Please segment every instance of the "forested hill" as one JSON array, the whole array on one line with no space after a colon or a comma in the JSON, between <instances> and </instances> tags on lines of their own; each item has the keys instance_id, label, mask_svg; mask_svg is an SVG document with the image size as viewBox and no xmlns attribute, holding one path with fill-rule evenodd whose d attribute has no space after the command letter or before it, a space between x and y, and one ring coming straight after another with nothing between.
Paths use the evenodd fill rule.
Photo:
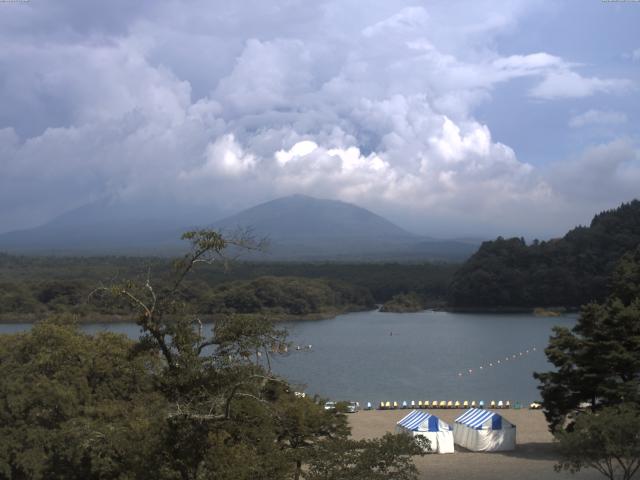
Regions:
<instances>
[{"instance_id":1,"label":"forested hill","mask_svg":"<svg viewBox=\"0 0 640 480\"><path fill-rule=\"evenodd\" d=\"M375 303L383 303L398 295L413 291L425 304L434 305L443 302L458 264L348 263L281 263L222 262L201 265L184 285L183 295L200 315L215 315L221 313L234 313L267 315L272 318L328 316L346 311L372 309ZM90 294L98 287L118 282L125 278L146 278L149 274L157 290L168 288L173 277L173 262L166 258L134 257L59 257L14 256L0 253L0 322L30 321L42 319L52 315L71 314L81 322L121 320L129 320L131 311L123 306L110 303L104 304Z\"/></svg>"},{"instance_id":2,"label":"forested hill","mask_svg":"<svg viewBox=\"0 0 640 480\"><path fill-rule=\"evenodd\" d=\"M449 292L449 303L454 307L474 308L521 307L548 307L555 306L576 307L594 300L601 301L606 297L608 290L608 277L622 255L640 245L640 201L634 200L615 209L603 212L595 216L589 227L578 227L568 232L563 238L542 242L535 241L528 246L522 238L505 239L501 237L493 241L484 242L479 249L456 273Z\"/></svg>"}]
</instances>

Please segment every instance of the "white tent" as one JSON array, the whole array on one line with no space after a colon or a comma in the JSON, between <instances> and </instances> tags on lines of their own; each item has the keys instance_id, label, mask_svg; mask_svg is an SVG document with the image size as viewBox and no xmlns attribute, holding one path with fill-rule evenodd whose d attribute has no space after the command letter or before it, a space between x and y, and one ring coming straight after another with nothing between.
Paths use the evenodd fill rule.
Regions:
<instances>
[{"instance_id":1,"label":"white tent","mask_svg":"<svg viewBox=\"0 0 640 480\"><path fill-rule=\"evenodd\" d=\"M435 416L423 411L413 410L397 423L396 428L397 432L407 433L413 436L421 436L430 441L430 448L432 452L439 453L454 453L454 440L452 431L450 426Z\"/></svg>"},{"instance_id":2,"label":"white tent","mask_svg":"<svg viewBox=\"0 0 640 480\"><path fill-rule=\"evenodd\" d=\"M516 441L516 426L510 423L497 413L489 410L475 409L470 409L455 420L453 432L455 443L467 449L474 451L498 451L511 450L515 449Z\"/></svg>"}]
</instances>

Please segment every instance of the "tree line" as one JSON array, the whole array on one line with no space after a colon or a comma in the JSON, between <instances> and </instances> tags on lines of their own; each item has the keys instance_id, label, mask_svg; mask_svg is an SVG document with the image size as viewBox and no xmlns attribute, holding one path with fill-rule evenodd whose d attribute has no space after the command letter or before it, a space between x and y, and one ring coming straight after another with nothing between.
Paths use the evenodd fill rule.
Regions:
<instances>
[{"instance_id":1,"label":"tree line","mask_svg":"<svg viewBox=\"0 0 640 480\"><path fill-rule=\"evenodd\" d=\"M205 316L223 313L268 314L288 316L335 314L347 311L372 309L375 303L384 303L395 295L412 292L432 302L443 301L456 266L448 264L352 263L255 263L238 261L226 266L222 262L201 266L186 279L180 293ZM160 280L171 275L172 261L160 258L96 257L25 257L0 254L0 320L14 321L19 319L34 320L47 315L69 313L86 320L98 318L107 319L111 316L129 316L133 313L127 303L101 302L90 298L91 291L102 282L131 277L141 282L148 273Z\"/></svg>"},{"instance_id":2,"label":"tree line","mask_svg":"<svg viewBox=\"0 0 640 480\"><path fill-rule=\"evenodd\" d=\"M603 301L611 291L609 279L619 259L640 244L640 201L634 200L615 209L603 212L595 216L588 227L577 227L566 234L563 238L527 244L523 238L499 238L494 241L484 242L476 253L456 271L449 289L448 300L450 306L459 308L534 307L552 307L559 306L575 308L593 301Z\"/></svg>"}]
</instances>

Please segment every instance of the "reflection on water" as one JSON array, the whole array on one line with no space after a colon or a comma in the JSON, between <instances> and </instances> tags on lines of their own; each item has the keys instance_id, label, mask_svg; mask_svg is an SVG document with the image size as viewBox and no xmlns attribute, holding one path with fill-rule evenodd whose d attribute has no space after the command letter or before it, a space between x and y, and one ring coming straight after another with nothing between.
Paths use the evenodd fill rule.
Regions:
<instances>
[{"instance_id":1,"label":"reflection on water","mask_svg":"<svg viewBox=\"0 0 640 480\"><path fill-rule=\"evenodd\" d=\"M272 363L275 371L294 382L305 384L307 392L335 399L350 399L377 404L380 400L461 400L508 400L528 403L539 398L532 372L549 370L544 353L552 327L556 325L571 327L575 322L575 317L546 318L523 314L460 314L427 311L413 314L366 312L344 315L328 320L283 323L290 333L290 339L294 345L313 346L299 350L291 349L289 355L275 358ZM141 332L136 324L91 324L82 327L91 333L108 330L137 338ZM28 329L28 325L0 324L0 332L8 333Z\"/></svg>"}]
</instances>

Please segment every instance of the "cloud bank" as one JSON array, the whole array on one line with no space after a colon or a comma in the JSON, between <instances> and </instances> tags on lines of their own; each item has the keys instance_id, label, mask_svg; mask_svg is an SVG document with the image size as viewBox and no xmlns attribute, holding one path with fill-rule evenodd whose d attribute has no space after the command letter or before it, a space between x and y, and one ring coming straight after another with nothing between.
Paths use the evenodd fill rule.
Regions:
<instances>
[{"instance_id":1,"label":"cloud bank","mask_svg":"<svg viewBox=\"0 0 640 480\"><path fill-rule=\"evenodd\" d=\"M32 3L2 19L0 70L5 78L0 90L0 205L0 231L41 223L66 210L105 197L140 203L162 198L184 205L216 205L227 212L282 195L301 193L354 202L386 214L417 231L444 235L468 232L548 232L580 211L580 216L637 194L630 180L638 176L638 150L632 138L591 146L544 169L523 161L511 147L493 138L490 126L474 116L477 106L491 102L495 90L512 81L528 82L527 98L547 102L629 92L632 80L582 74L580 65L545 51L501 55L496 48L496 37L513 30L538 2L462 2L455 17L443 1L424 6L376 1L364 13L358 2L325 0L312 4L297 0L289 2L192 3L187 9L176 2L122 4L105 7L104 15L89 14L80 2L63 2L57 6ZM598 122L623 122L619 115L591 110L568 121L575 128ZM607 193L593 190L585 169L607 179Z\"/></svg>"}]
</instances>

